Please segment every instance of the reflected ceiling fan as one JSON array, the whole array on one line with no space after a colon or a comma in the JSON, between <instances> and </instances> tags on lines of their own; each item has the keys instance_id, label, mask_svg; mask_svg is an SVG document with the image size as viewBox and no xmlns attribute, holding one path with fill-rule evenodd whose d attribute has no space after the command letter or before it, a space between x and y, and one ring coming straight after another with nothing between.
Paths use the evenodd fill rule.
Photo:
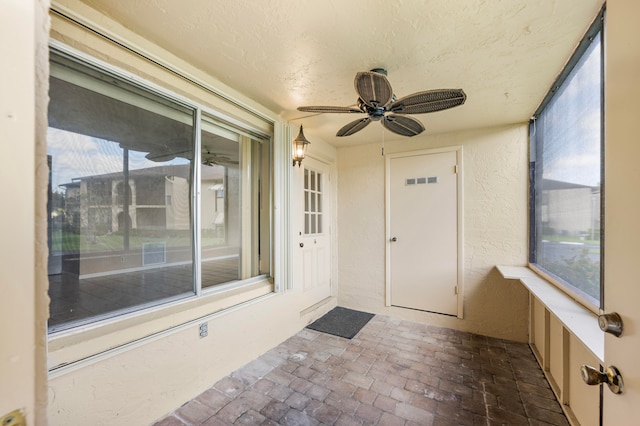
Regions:
<instances>
[{"instance_id":1,"label":"reflected ceiling fan","mask_svg":"<svg viewBox=\"0 0 640 426\"><path fill-rule=\"evenodd\" d=\"M411 137L422 133L425 129L421 122L405 115L434 112L462 105L466 99L466 95L462 89L438 89L418 92L396 100L391 86L386 77L387 72L383 69L377 68L367 72L357 72L354 83L358 96L357 107L351 106L346 107L332 106L303 106L296 108L300 111L318 113L358 113L368 115L366 117L353 121L342 127L337 133L338 137L349 136L363 129L373 121L381 121L383 126L390 131L400 135Z\"/></svg>"},{"instance_id":2,"label":"reflected ceiling fan","mask_svg":"<svg viewBox=\"0 0 640 426\"><path fill-rule=\"evenodd\" d=\"M213 166L218 165L220 166L235 165L239 164L239 161L233 160L229 156L212 152L206 147L202 148L201 160L202 164L208 166ZM158 162L163 162L170 161L178 157L189 159L192 159L193 151L189 150L185 151L170 153L160 152L150 153L146 155L147 159Z\"/></svg>"},{"instance_id":3,"label":"reflected ceiling fan","mask_svg":"<svg viewBox=\"0 0 640 426\"><path fill-rule=\"evenodd\" d=\"M208 166L215 166L217 165L222 166L231 165L235 165L239 164L239 161L232 160L229 156L213 153L207 149L203 149L202 155L201 160L202 158L202 164Z\"/></svg>"}]
</instances>

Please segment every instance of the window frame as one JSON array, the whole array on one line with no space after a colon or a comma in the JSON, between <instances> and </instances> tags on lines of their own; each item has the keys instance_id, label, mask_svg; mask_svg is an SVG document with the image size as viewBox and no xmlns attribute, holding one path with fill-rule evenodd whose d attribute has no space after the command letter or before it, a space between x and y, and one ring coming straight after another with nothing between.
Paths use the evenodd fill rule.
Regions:
<instances>
[{"instance_id":1,"label":"window frame","mask_svg":"<svg viewBox=\"0 0 640 426\"><path fill-rule=\"evenodd\" d=\"M604 308L604 278L605 228L604 224L605 208L605 175L604 171L605 159L605 52L605 29L606 3L591 24L567 63L558 76L534 113L529 123L530 156L529 185L529 267L588 309L595 313L599 313ZM598 34L600 38L600 47L599 51L600 61L600 199L600 209L599 213L600 223L600 277L599 300L594 299L570 283L555 275L536 262L537 250L536 242L538 235L536 211L537 204L536 189L536 161L537 151L535 135L536 121L563 86Z\"/></svg>"},{"instance_id":2,"label":"window frame","mask_svg":"<svg viewBox=\"0 0 640 426\"><path fill-rule=\"evenodd\" d=\"M70 322L58 327L48 328L48 340L57 347L56 341L61 344L66 340L75 340L77 335L90 330L105 329L104 334L110 334L111 330L120 328L125 323L139 323L140 319L150 315L156 319L158 311L174 312L181 307L213 305L231 307L264 295L264 285L260 291L261 283L268 283L271 294L283 290L274 285L275 268L274 195L274 169L275 165L274 148L275 134L269 134L245 121L240 120L207 106L196 100L178 94L168 89L69 46L56 40L49 40L49 51L57 55L79 63L106 75L111 75L143 90L193 110L193 127L194 149L193 162L197 162L191 177L193 181L192 190L189 196L195 201L190 217L192 231L193 293L185 295L173 296L162 300L138 304L112 313L98 315ZM201 212L201 179L201 136L203 115L213 118L219 123L243 137L252 139L254 143L268 143L267 158L261 161L268 163L268 169L264 175L266 182L261 183L261 188L268 188L268 197L262 197L261 202L266 204L268 215L263 221L269 224L267 243L260 242L260 246L268 245L268 271L248 278L203 288L201 281L201 228L200 224ZM243 288L247 289L248 300L237 296ZM226 306L222 300L230 294L231 305ZM258 119L271 125L275 123L256 115ZM253 210L257 211L261 207L256 205ZM236 108L242 105L232 103ZM218 311L208 313L213 316ZM258 245L257 240L251 245Z\"/></svg>"}]
</instances>

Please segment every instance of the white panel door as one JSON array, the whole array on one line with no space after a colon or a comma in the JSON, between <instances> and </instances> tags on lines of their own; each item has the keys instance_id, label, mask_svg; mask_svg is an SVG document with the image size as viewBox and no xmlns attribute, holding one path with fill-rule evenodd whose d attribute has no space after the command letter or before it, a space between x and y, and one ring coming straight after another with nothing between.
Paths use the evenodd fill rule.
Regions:
<instances>
[{"instance_id":1,"label":"white panel door","mask_svg":"<svg viewBox=\"0 0 640 426\"><path fill-rule=\"evenodd\" d=\"M617 312L622 318L625 333L619 338L605 333L605 367L612 365L620 369L624 382L624 391L621 395L612 394L606 385L603 394L603 425L636 425L640 424L640 250L640 191L637 186L640 181L640 169L638 162L640 151L637 134L640 106L637 101L640 91L640 57L640 28L637 23L640 12L640 1L607 1L605 36L606 47L605 122L605 184L606 190L605 203L604 300L606 313Z\"/></svg>"},{"instance_id":2,"label":"white panel door","mask_svg":"<svg viewBox=\"0 0 640 426\"><path fill-rule=\"evenodd\" d=\"M388 177L389 193L387 198L389 233L389 255L390 305L450 315L458 315L457 287L458 283L458 233L457 178L456 171L457 151L448 151L428 154L413 155L390 158L388 165Z\"/></svg>"},{"instance_id":3,"label":"white panel door","mask_svg":"<svg viewBox=\"0 0 640 426\"><path fill-rule=\"evenodd\" d=\"M330 296L331 292L331 262L330 237L331 209L330 200L331 188L328 168L320 163L307 158L303 163L303 195L302 228L299 242L302 258L302 281L304 308L309 307Z\"/></svg>"}]
</instances>

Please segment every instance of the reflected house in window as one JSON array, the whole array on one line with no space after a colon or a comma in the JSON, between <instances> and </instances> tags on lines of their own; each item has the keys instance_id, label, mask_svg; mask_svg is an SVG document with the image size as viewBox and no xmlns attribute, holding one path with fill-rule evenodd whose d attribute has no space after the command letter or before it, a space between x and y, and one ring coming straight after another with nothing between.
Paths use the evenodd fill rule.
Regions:
<instances>
[{"instance_id":1,"label":"reflected house in window","mask_svg":"<svg viewBox=\"0 0 640 426\"><path fill-rule=\"evenodd\" d=\"M544 179L542 184L541 217L543 234L548 234L583 237L591 239L598 239L601 225L600 204L600 185L595 187L556 180Z\"/></svg>"},{"instance_id":2,"label":"reflected house in window","mask_svg":"<svg viewBox=\"0 0 640 426\"><path fill-rule=\"evenodd\" d=\"M126 239L124 245L131 251L140 253L144 248L144 242L138 241L142 236L146 242L151 237L155 242L159 238L163 240L184 238L184 232L191 230L190 182L191 164L179 164L150 167L128 171L128 188L124 186L123 173L117 172L74 178L72 182L60 185L64 189L63 196L66 224L69 228L78 230L82 240L95 247L92 251L101 249L102 237L113 235ZM214 165L202 168L202 186L209 190L202 191L201 201L209 229L215 229L220 245L225 243L225 207L224 192L226 170L224 166ZM184 244L182 250L176 250L173 243L174 248L164 260L169 263L182 261L190 256L190 244ZM87 266L93 264L84 255L80 267L80 275L97 272ZM100 262L100 269L105 268L105 262ZM142 258L139 266L145 263ZM116 262L115 269L120 269Z\"/></svg>"},{"instance_id":3,"label":"reflected house in window","mask_svg":"<svg viewBox=\"0 0 640 426\"><path fill-rule=\"evenodd\" d=\"M188 200L190 188L189 182L190 164L153 167L129 171L129 189L125 189L121 173L111 173L77 178L71 183L61 185L65 190L65 205L68 216L80 218L80 227L87 233L102 234L110 232L121 232L125 229L124 208L124 199L128 197L129 213L128 223L131 229L141 229L186 230L190 229L190 207L182 200ZM212 222L220 228L224 229L224 180L225 168L220 166L202 168L202 185L209 190L203 192L202 203L208 205L206 211L213 214Z\"/></svg>"},{"instance_id":4,"label":"reflected house in window","mask_svg":"<svg viewBox=\"0 0 640 426\"><path fill-rule=\"evenodd\" d=\"M189 182L190 164L183 165L166 165L129 171L129 188L125 188L122 173L111 173L75 178L73 182L61 185L65 190L65 203L67 214L72 217L79 217L80 227L88 236L122 232L128 223L130 229L190 230L190 207L187 202L191 188ZM215 166L202 168L202 180L204 188L215 188L215 190L203 191L202 203L207 205L206 211L213 215L212 221L220 228L224 228L224 166ZM125 217L125 198L128 199L128 218Z\"/></svg>"}]
</instances>

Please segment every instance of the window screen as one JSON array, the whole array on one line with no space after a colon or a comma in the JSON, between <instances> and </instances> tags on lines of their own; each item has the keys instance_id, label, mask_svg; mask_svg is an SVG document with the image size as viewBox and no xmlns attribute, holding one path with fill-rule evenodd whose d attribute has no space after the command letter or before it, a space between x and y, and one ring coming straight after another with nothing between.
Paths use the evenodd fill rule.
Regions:
<instances>
[{"instance_id":1,"label":"window screen","mask_svg":"<svg viewBox=\"0 0 640 426\"><path fill-rule=\"evenodd\" d=\"M237 123L231 125L211 114L198 114L198 106L155 90L67 54L52 51L50 58L50 95L47 142L49 168L48 227L49 258L48 263L50 307L49 332L56 332L203 293L213 287L224 288L247 279L270 273L271 251L271 167L270 140L262 135L255 135Z\"/></svg>"},{"instance_id":2,"label":"window screen","mask_svg":"<svg viewBox=\"0 0 640 426\"><path fill-rule=\"evenodd\" d=\"M531 246L530 261L555 277L558 281L597 306L601 304L602 248L602 222L603 106L602 47L599 19L583 44L586 48L581 49L574 58L561 81L536 115L530 126L532 150L531 155L531 185L532 191Z\"/></svg>"}]
</instances>

